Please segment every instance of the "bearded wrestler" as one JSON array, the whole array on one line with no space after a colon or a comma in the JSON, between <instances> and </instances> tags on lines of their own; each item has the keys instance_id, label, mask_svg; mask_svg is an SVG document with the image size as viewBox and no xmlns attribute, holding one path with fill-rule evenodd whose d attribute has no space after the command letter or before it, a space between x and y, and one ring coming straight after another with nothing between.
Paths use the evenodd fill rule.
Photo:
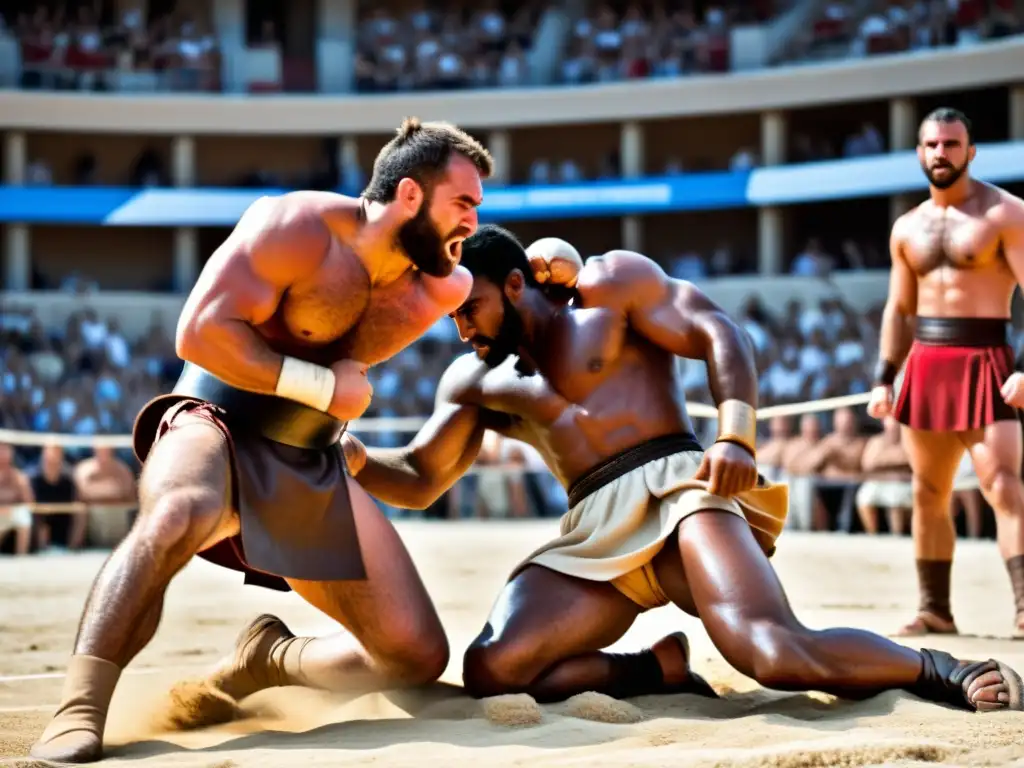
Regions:
<instances>
[{"instance_id":1,"label":"bearded wrestler","mask_svg":"<svg viewBox=\"0 0 1024 768\"><path fill-rule=\"evenodd\" d=\"M965 450L970 454L983 494L996 513L998 548L1005 563L1014 592L1016 633L1024 632L1024 487L1021 482L1022 438L1017 409L1024 407L1024 379L1015 364L1008 337L1011 296L1024 279L1024 201L997 187L970 178L969 167L976 154L969 118L957 110L943 108L930 113L920 125L917 154L929 184L929 199L894 222L890 245L892 264L888 299L881 326L880 358L868 413L879 419L891 413L900 423L913 475L912 529L921 599L916 617L899 632L903 635L958 632L950 604L950 585L955 536L950 503L957 469ZM906 364L899 397L893 405L893 386L898 372Z\"/></svg>"},{"instance_id":2,"label":"bearded wrestler","mask_svg":"<svg viewBox=\"0 0 1024 768\"><path fill-rule=\"evenodd\" d=\"M634 252L614 251L588 261L579 274L572 305L551 299L533 278L525 251L510 233L488 225L464 243L462 263L475 277L470 297L453 315L462 339L476 350L453 361L439 383L436 410L408 448L368 450L349 434L344 437L350 469L368 492L395 506L425 508L473 464L486 428L533 445L568 491L569 505L559 536L527 556L513 572L484 629L467 650L462 667L466 689L476 697L525 692L544 703L591 690L618 697L671 692L715 693L689 667L687 639L679 632L636 654L611 654L601 650L620 638L643 611L672 603L702 620L714 644L735 668L769 688L819 691L859 698L890 689L905 689L929 700L970 710L1021 709L1022 679L999 661L963 662L939 650L914 651L871 633L852 629L811 630L798 622L769 561L786 516L786 489L759 480L755 464L757 380L753 351L744 332L693 285L669 278L654 262ZM696 441L676 379L675 356L706 361L710 385L719 410L718 439L705 450Z\"/></svg>"},{"instance_id":3,"label":"bearded wrestler","mask_svg":"<svg viewBox=\"0 0 1024 768\"><path fill-rule=\"evenodd\" d=\"M121 670L153 638L168 582L196 555L245 574L245 582L293 592L349 630L331 637L296 638L277 617L261 616L241 633L237 647L209 683L236 700L272 684L373 689L425 683L440 676L450 653L438 616L397 533L363 490L345 474L338 443L348 421L361 416L372 398L366 368L394 355L465 301L472 277L457 267L463 239L475 231L484 178L491 173L491 157L474 139L452 125L407 119L379 154L367 189L356 199L330 193L299 192L255 202L207 264L183 308L177 332L177 352L188 364L174 391L151 402L139 413L134 430L135 451L145 463L140 480L140 512L129 534L101 569L84 609L59 709L31 752L34 757L67 762L98 760L107 709Z\"/></svg>"}]
</instances>

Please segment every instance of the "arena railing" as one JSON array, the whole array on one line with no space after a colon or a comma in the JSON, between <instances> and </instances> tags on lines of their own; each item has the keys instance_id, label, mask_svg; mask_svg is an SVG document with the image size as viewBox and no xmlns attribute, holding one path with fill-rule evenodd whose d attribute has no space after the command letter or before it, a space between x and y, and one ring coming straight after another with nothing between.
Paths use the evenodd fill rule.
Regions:
<instances>
[{"instance_id":1,"label":"arena railing","mask_svg":"<svg viewBox=\"0 0 1024 768\"><path fill-rule=\"evenodd\" d=\"M130 448L132 444L131 435L86 435L34 432L0 428L0 442L14 446L39 447L50 445L65 447L97 447ZM867 405L871 393L854 394L797 403L768 406L758 410L757 417L760 422L778 416L791 416L830 411L838 408ZM415 433L426 421L426 417L404 417L400 418L377 418L361 419L351 422L350 429L354 434L387 432L396 433ZM698 419L717 419L717 408L706 403L690 402L685 405L691 417Z\"/></svg>"}]
</instances>

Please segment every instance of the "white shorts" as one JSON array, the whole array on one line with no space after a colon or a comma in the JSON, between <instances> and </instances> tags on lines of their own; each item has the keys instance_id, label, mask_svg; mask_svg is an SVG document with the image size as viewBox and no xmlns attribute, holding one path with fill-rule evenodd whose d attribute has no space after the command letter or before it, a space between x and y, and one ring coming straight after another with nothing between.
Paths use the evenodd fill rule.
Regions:
<instances>
[{"instance_id":1,"label":"white shorts","mask_svg":"<svg viewBox=\"0 0 1024 768\"><path fill-rule=\"evenodd\" d=\"M10 506L0 506L0 534L13 530L32 528L32 515L30 505L12 505Z\"/></svg>"},{"instance_id":2,"label":"white shorts","mask_svg":"<svg viewBox=\"0 0 1024 768\"><path fill-rule=\"evenodd\" d=\"M912 483L904 481L890 481L866 480L859 488L856 495L856 503L858 507L875 507L889 509L910 509L913 505Z\"/></svg>"}]
</instances>

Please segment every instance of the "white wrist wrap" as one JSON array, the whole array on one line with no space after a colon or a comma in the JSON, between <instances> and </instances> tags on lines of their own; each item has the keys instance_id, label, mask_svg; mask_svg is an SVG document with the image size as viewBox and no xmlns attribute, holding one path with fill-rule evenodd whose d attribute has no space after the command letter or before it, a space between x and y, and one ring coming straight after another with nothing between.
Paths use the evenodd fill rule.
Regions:
<instances>
[{"instance_id":1,"label":"white wrist wrap","mask_svg":"<svg viewBox=\"0 0 1024 768\"><path fill-rule=\"evenodd\" d=\"M285 355L275 390L278 396L304 404L326 413L333 399L335 386L335 373L330 369Z\"/></svg>"}]
</instances>

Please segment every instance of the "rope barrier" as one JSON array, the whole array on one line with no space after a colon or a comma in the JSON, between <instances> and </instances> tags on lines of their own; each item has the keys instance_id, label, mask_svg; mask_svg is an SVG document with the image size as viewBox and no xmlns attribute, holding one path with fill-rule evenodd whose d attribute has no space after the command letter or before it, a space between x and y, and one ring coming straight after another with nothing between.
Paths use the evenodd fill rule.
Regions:
<instances>
[{"instance_id":1,"label":"rope barrier","mask_svg":"<svg viewBox=\"0 0 1024 768\"><path fill-rule=\"evenodd\" d=\"M84 435L31 432L18 430L0 429L0 443L16 446L36 446L55 445L63 447L97 447L130 448L132 444L131 435ZM871 397L869 392L803 402L771 406L759 409L757 417L760 422L778 416L788 416L823 412L845 407L866 405ZM350 423L350 430L355 433L389 432L414 433L426 423L426 417L358 419ZM717 418L717 408L704 403L688 402L685 407L692 418Z\"/></svg>"}]
</instances>

